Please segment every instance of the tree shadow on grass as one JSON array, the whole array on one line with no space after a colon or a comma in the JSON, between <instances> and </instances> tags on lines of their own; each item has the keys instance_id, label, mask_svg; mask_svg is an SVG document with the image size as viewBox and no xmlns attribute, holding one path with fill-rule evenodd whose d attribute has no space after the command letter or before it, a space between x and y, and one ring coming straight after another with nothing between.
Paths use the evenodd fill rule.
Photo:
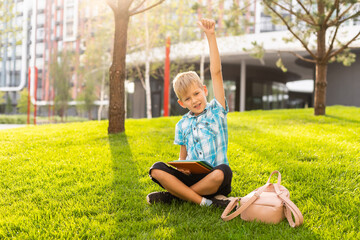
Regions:
<instances>
[{"instance_id":1,"label":"tree shadow on grass","mask_svg":"<svg viewBox=\"0 0 360 240\"><path fill-rule=\"evenodd\" d=\"M133 159L133 155L125 133L117 134L110 135L108 136L113 166L113 173L114 175L112 188L113 194L112 208L115 224L112 229L110 238L115 239L119 239L125 237L125 236L131 238L136 237L137 230L133 228L136 226L136 222L141 221L141 209L143 208L140 194L138 194L141 187L139 183L139 176L136 165Z\"/></svg>"},{"instance_id":2,"label":"tree shadow on grass","mask_svg":"<svg viewBox=\"0 0 360 240\"><path fill-rule=\"evenodd\" d=\"M347 123L345 124L351 123L356 124L360 124L360 121L358 120L346 118L333 115L326 115L326 117L330 118L343 122Z\"/></svg>"}]
</instances>

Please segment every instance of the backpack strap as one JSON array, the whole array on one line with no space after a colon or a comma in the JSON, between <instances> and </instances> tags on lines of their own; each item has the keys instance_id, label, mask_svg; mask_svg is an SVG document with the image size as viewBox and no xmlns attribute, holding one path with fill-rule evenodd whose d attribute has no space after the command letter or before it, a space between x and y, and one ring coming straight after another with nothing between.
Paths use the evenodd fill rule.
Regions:
<instances>
[{"instance_id":1,"label":"backpack strap","mask_svg":"<svg viewBox=\"0 0 360 240\"><path fill-rule=\"evenodd\" d=\"M274 183L274 188L277 195L282 201L284 204L285 208L284 210L285 216L287 219L291 227L296 227L300 226L303 222L303 218L302 214L296 205L281 191L280 190L279 186L280 186L277 182L275 185ZM294 221L292 216L294 216L295 222Z\"/></svg>"},{"instance_id":2,"label":"backpack strap","mask_svg":"<svg viewBox=\"0 0 360 240\"><path fill-rule=\"evenodd\" d=\"M278 196L283 202L285 206L284 212L287 219L291 227L297 227L303 224L303 216L299 209L289 198L282 194L278 195ZM294 216L295 221L294 223L293 217Z\"/></svg>"},{"instance_id":3,"label":"backpack strap","mask_svg":"<svg viewBox=\"0 0 360 240\"><path fill-rule=\"evenodd\" d=\"M276 170L272 172L269 177L267 183L270 183L271 178L273 174L277 173L278 175L277 183L280 187L281 183L281 175L279 171Z\"/></svg>"},{"instance_id":4,"label":"backpack strap","mask_svg":"<svg viewBox=\"0 0 360 240\"><path fill-rule=\"evenodd\" d=\"M266 184L258 189L254 194L247 202L240 206L240 208L236 209L236 211L230 214L229 214L235 207L241 198L236 198L232 199L222 214L221 217L224 221L228 221L234 218L239 215L244 211L253 203L259 198L262 193L270 184L271 183L266 183Z\"/></svg>"}]
</instances>

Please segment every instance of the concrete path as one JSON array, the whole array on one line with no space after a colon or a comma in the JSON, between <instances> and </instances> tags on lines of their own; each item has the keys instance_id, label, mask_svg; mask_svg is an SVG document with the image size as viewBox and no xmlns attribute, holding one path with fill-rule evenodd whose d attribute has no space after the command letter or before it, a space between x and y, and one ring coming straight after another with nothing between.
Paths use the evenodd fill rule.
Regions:
<instances>
[{"instance_id":1,"label":"concrete path","mask_svg":"<svg viewBox=\"0 0 360 240\"><path fill-rule=\"evenodd\" d=\"M0 124L0 130L2 130L14 128L23 127L27 125L25 124Z\"/></svg>"}]
</instances>

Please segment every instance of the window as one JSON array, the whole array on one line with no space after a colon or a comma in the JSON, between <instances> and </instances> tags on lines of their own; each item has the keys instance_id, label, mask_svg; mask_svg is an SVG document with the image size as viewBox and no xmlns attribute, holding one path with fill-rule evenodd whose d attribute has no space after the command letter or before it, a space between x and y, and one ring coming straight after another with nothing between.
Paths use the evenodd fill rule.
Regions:
<instances>
[{"instance_id":1,"label":"window","mask_svg":"<svg viewBox=\"0 0 360 240\"><path fill-rule=\"evenodd\" d=\"M22 45L17 45L16 48L16 54L17 56L21 56L22 52Z\"/></svg>"},{"instance_id":2,"label":"window","mask_svg":"<svg viewBox=\"0 0 360 240\"><path fill-rule=\"evenodd\" d=\"M75 0L67 0L65 1L64 12L64 40L67 41L73 41L76 39L77 31L77 13L78 8L77 1Z\"/></svg>"},{"instance_id":3,"label":"window","mask_svg":"<svg viewBox=\"0 0 360 240\"><path fill-rule=\"evenodd\" d=\"M37 31L37 40L43 40L45 36L45 33L44 28L38 28Z\"/></svg>"},{"instance_id":4,"label":"window","mask_svg":"<svg viewBox=\"0 0 360 240\"><path fill-rule=\"evenodd\" d=\"M41 25L45 24L45 15L43 14L38 14L37 17L37 25Z\"/></svg>"},{"instance_id":5,"label":"window","mask_svg":"<svg viewBox=\"0 0 360 240\"><path fill-rule=\"evenodd\" d=\"M17 61L16 59L15 65L15 69L16 71L20 71L21 69L21 61L19 58Z\"/></svg>"},{"instance_id":6,"label":"window","mask_svg":"<svg viewBox=\"0 0 360 240\"><path fill-rule=\"evenodd\" d=\"M44 43L37 43L36 46L36 54L43 54L44 50Z\"/></svg>"},{"instance_id":7,"label":"window","mask_svg":"<svg viewBox=\"0 0 360 240\"><path fill-rule=\"evenodd\" d=\"M63 43L64 42L60 41L58 43L58 51L62 51L63 49Z\"/></svg>"},{"instance_id":8,"label":"window","mask_svg":"<svg viewBox=\"0 0 360 240\"><path fill-rule=\"evenodd\" d=\"M37 6L39 10L45 9L46 3L46 1L44 0L38 0L37 2Z\"/></svg>"}]
</instances>

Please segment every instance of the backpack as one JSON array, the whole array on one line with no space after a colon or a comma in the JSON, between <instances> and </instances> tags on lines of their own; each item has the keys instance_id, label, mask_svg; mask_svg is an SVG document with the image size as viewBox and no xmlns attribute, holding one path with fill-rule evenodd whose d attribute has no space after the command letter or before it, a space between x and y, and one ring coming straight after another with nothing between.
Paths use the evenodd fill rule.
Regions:
<instances>
[{"instance_id":1,"label":"backpack","mask_svg":"<svg viewBox=\"0 0 360 240\"><path fill-rule=\"evenodd\" d=\"M225 221L228 221L241 214L241 219L248 221L252 221L256 220L261 222L274 224L279 223L286 217L291 227L295 227L300 226L303 222L303 216L298 208L290 199L290 193L285 187L281 185L281 175L279 171L275 171L271 173L266 184L256 189L244 197L240 198L233 198L228 205L220 217ZM278 182L273 184L270 181L271 177L274 173L278 173ZM232 214L231 211L236 207L236 209Z\"/></svg>"}]
</instances>

